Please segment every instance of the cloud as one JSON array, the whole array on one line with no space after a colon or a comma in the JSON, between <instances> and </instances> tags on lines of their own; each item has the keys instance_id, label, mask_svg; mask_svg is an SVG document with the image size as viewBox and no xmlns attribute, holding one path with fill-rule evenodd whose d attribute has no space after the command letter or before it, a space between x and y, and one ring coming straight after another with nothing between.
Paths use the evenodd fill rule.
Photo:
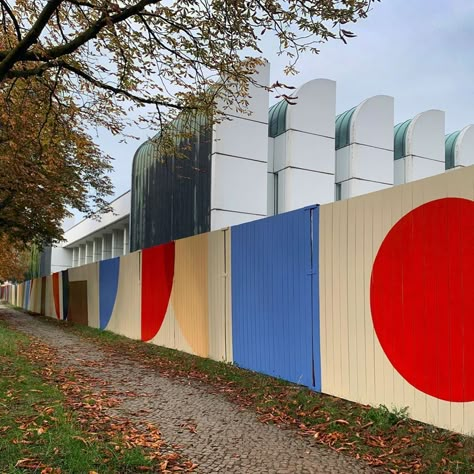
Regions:
<instances>
[{"instance_id":1,"label":"cloud","mask_svg":"<svg viewBox=\"0 0 474 474\"><path fill-rule=\"evenodd\" d=\"M456 130L474 121L474 96L472 82L474 75L474 63L471 52L474 20L474 2L469 0L383 0L375 4L368 18L350 27L358 36L345 45L340 41L334 40L322 46L320 56L304 55L298 66L300 73L296 78L285 78L297 86L317 76L337 80L337 110L341 112L376 94L387 94L395 97L396 122L412 117L423 110L438 108L446 111L446 131ZM131 140L128 144L119 144L119 139L103 133L98 140L105 151L115 158L113 179L117 196L130 188L132 158L140 143ZM270 41L264 45L264 51L272 65L272 80L285 79L282 73L286 61L275 54L275 44ZM148 132L137 131L144 141Z\"/></svg>"}]
</instances>

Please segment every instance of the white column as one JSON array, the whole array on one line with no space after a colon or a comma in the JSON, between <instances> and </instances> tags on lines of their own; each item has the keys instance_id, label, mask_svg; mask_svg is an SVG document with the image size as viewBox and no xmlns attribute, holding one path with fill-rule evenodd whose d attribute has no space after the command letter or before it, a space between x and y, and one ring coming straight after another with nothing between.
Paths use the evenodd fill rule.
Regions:
<instances>
[{"instance_id":1,"label":"white column","mask_svg":"<svg viewBox=\"0 0 474 474\"><path fill-rule=\"evenodd\" d=\"M123 247L124 249L123 242L124 236L123 229L114 229L112 233L112 258L115 257L123 255Z\"/></svg>"},{"instance_id":2,"label":"white column","mask_svg":"<svg viewBox=\"0 0 474 474\"><path fill-rule=\"evenodd\" d=\"M94 262L93 261L93 241L87 241L86 244L86 254L85 261L86 259L86 264Z\"/></svg>"},{"instance_id":3,"label":"white column","mask_svg":"<svg viewBox=\"0 0 474 474\"><path fill-rule=\"evenodd\" d=\"M391 187L394 182L393 152L394 146L393 128L394 120L394 102L392 97L386 96L376 96L366 100L356 107L339 116L336 122L336 156L335 193L337 199L344 199Z\"/></svg>"},{"instance_id":4,"label":"white column","mask_svg":"<svg viewBox=\"0 0 474 474\"><path fill-rule=\"evenodd\" d=\"M445 170L445 115L443 111L437 110L430 110L419 114L411 120L399 125L395 128L395 144L396 142L394 169L395 169L395 184L401 184L410 182L443 173Z\"/></svg>"},{"instance_id":5,"label":"white column","mask_svg":"<svg viewBox=\"0 0 474 474\"><path fill-rule=\"evenodd\" d=\"M251 86L249 88L248 109L252 115L244 114L231 109L225 110L231 120L225 120L213 126L213 138L211 160L211 230L214 230L264 217L267 215L267 171L268 149L268 91L263 87ZM256 81L263 86L268 86L269 80L269 64L267 63L255 77Z\"/></svg>"},{"instance_id":6,"label":"white column","mask_svg":"<svg viewBox=\"0 0 474 474\"><path fill-rule=\"evenodd\" d=\"M334 201L335 147L336 82L323 79L316 79L305 84L294 93L293 105L283 102L275 105L270 112L269 132L273 137L273 158L268 169L278 176L274 180L277 208L274 213L285 212L311 205L328 203Z\"/></svg>"},{"instance_id":7,"label":"white column","mask_svg":"<svg viewBox=\"0 0 474 474\"><path fill-rule=\"evenodd\" d=\"M101 237L99 238L94 238L93 247L93 262L96 262L101 260L102 256L102 239Z\"/></svg>"},{"instance_id":8,"label":"white column","mask_svg":"<svg viewBox=\"0 0 474 474\"><path fill-rule=\"evenodd\" d=\"M79 264L79 247L75 247L71 250L73 250L73 256L72 263L72 267L77 267Z\"/></svg>"},{"instance_id":9,"label":"white column","mask_svg":"<svg viewBox=\"0 0 474 474\"><path fill-rule=\"evenodd\" d=\"M126 255L129 253L129 228L128 224L126 224L123 230L123 254Z\"/></svg>"},{"instance_id":10,"label":"white column","mask_svg":"<svg viewBox=\"0 0 474 474\"><path fill-rule=\"evenodd\" d=\"M85 264L86 262L86 245L83 244L79 246L79 266L81 266Z\"/></svg>"},{"instance_id":11,"label":"white column","mask_svg":"<svg viewBox=\"0 0 474 474\"><path fill-rule=\"evenodd\" d=\"M104 234L103 238L102 239L102 256L101 260L111 259L112 255L112 234Z\"/></svg>"}]
</instances>

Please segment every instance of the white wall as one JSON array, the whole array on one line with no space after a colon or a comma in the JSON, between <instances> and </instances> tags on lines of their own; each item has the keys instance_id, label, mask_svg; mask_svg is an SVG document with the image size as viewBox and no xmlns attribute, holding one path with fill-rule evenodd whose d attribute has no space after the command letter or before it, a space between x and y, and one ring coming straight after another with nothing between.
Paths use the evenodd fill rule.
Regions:
<instances>
[{"instance_id":1,"label":"white wall","mask_svg":"<svg viewBox=\"0 0 474 474\"><path fill-rule=\"evenodd\" d=\"M455 159L454 164L455 168L464 167L474 165L474 125L469 125L462 129L456 141L455 148Z\"/></svg>"},{"instance_id":2,"label":"white wall","mask_svg":"<svg viewBox=\"0 0 474 474\"><path fill-rule=\"evenodd\" d=\"M445 115L443 111L437 110L430 110L421 113L414 117L409 126L406 133L405 144L405 157L395 160L394 166L395 172L395 184L401 184L410 182L445 172Z\"/></svg>"},{"instance_id":3,"label":"white wall","mask_svg":"<svg viewBox=\"0 0 474 474\"><path fill-rule=\"evenodd\" d=\"M286 212L312 204L322 204L334 201L335 147L335 127L336 85L334 81L323 79L316 79L302 85L293 95L292 100L293 104L288 105L286 115L286 131L273 139L273 156L269 164L269 171L277 175L278 186L275 190L277 194L277 209L273 209L274 213ZM268 200L273 200L270 194Z\"/></svg>"},{"instance_id":4,"label":"white wall","mask_svg":"<svg viewBox=\"0 0 474 474\"><path fill-rule=\"evenodd\" d=\"M351 119L349 145L336 151L336 166L335 181L340 187L340 198L344 199L391 187L394 182L393 147L394 141L394 98L387 96L379 95L366 100L357 107Z\"/></svg>"},{"instance_id":5,"label":"white wall","mask_svg":"<svg viewBox=\"0 0 474 474\"><path fill-rule=\"evenodd\" d=\"M248 109L252 114L247 115L232 109L226 110L229 120L224 120L213 127L213 137L211 161L211 230L223 228L228 226L261 218L267 216L267 171L268 149L268 90L264 88L269 85L269 65L268 63L259 70L254 79L263 87L250 86L249 90Z\"/></svg>"},{"instance_id":6,"label":"white wall","mask_svg":"<svg viewBox=\"0 0 474 474\"><path fill-rule=\"evenodd\" d=\"M131 195L130 191L128 191L110 203L112 207L112 212L100 216L100 219L92 219L90 218L84 219L64 233L64 236L66 240L62 245L64 247L74 246L76 242L81 241L85 238L101 232L102 229L126 218L130 215Z\"/></svg>"}]
</instances>

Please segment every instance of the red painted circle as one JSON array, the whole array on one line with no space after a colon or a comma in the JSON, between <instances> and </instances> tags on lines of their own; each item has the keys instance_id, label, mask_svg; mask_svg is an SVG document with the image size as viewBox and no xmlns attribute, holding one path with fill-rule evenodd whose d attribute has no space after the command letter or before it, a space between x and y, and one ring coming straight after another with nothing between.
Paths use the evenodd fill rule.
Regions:
<instances>
[{"instance_id":1,"label":"red painted circle","mask_svg":"<svg viewBox=\"0 0 474 474\"><path fill-rule=\"evenodd\" d=\"M415 209L400 219L390 231L382 243L373 265L370 288L371 310L375 330L384 352L395 368L408 382L421 391L439 399L456 402L474 401L474 201L457 198L446 198L430 202Z\"/></svg>"}]
</instances>

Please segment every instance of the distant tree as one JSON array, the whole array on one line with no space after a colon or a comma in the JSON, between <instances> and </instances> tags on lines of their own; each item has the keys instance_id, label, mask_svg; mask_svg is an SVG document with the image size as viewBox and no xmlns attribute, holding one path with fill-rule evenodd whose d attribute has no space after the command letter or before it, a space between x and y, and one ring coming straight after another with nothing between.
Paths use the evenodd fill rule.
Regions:
<instances>
[{"instance_id":1,"label":"distant tree","mask_svg":"<svg viewBox=\"0 0 474 474\"><path fill-rule=\"evenodd\" d=\"M5 235L0 235L0 282L23 280L28 271L31 259L31 253L29 249L21 245L20 246L14 241L10 239Z\"/></svg>"},{"instance_id":2,"label":"distant tree","mask_svg":"<svg viewBox=\"0 0 474 474\"><path fill-rule=\"evenodd\" d=\"M318 44L333 38L345 39L354 35L345 26L366 16L373 0L191 0L0 0L0 231L24 242L34 240L40 244L61 239L60 223L67 213L67 205L87 212L103 207L105 198L112 188L106 174L110 167L110 158L103 156L88 134L88 130L103 126L114 134L123 133L127 125L145 122L159 126L179 113L203 113L212 118L218 117L217 102L244 109L251 75L262 62L261 40L270 35L276 38L278 52L288 56L287 74L294 73L298 56L305 51L317 52ZM133 121L130 117L132 109L139 109Z\"/></svg>"}]
</instances>

